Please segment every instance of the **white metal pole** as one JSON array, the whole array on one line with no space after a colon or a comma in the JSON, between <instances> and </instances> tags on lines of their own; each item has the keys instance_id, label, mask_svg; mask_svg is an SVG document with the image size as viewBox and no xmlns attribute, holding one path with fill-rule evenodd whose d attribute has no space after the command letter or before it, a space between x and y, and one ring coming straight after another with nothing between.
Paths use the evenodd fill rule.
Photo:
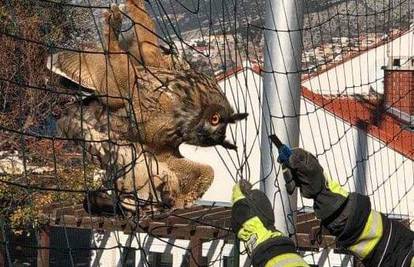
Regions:
<instances>
[{"instance_id":1,"label":"white metal pole","mask_svg":"<svg viewBox=\"0 0 414 267\"><path fill-rule=\"evenodd\" d=\"M296 193L291 197L287 195L284 179L279 165L276 161L277 149L271 145L268 136L273 133L277 135L282 142L296 148L299 143L299 124L300 98L302 40L303 18L303 0L267 0L264 39L263 104L263 111L261 145L261 176L262 180L261 187L274 205L274 209L277 229L286 233L293 233L294 228L292 222L287 215L292 215L292 210L296 210Z\"/></svg>"}]
</instances>

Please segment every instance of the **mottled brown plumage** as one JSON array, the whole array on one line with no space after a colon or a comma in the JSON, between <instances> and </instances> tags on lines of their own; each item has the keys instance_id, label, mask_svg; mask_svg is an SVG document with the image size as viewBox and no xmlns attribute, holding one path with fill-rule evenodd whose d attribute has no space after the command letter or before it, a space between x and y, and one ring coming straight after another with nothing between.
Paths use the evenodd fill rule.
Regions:
<instances>
[{"instance_id":1,"label":"mottled brown plumage","mask_svg":"<svg viewBox=\"0 0 414 267\"><path fill-rule=\"evenodd\" d=\"M124 194L138 191L138 195L152 196L150 188L144 190L142 186L147 184L156 176L158 181L152 191L158 191L175 207L181 207L191 204L205 192L213 181L214 173L210 166L190 161L181 156L178 149L180 144L185 143L200 146L222 145L228 148L236 148L225 140L226 128L228 124L245 118L248 114L236 114L214 79L185 67L173 68L174 64L168 64L166 56L162 54L153 31L153 23L146 12L142 0L129 0L126 2L129 15L138 23L134 26L138 36L144 37L133 42L134 46L129 49L131 55L124 53L118 41L122 16L119 9L113 5L110 13L106 15L106 24L105 35L109 54L63 52L56 55L49 66L51 70L87 88L96 91L95 100L83 104L81 113L78 107L70 107L68 113L59 122L60 128L64 136L75 138L90 138L98 140L108 139L123 144L129 144L137 151L148 151L152 156L149 162L158 163L162 174L148 172L147 161L140 161L136 158L130 158L127 146L117 146L115 150L103 148L100 142L91 142L86 149L101 162L102 167L113 164L120 169L133 162L133 171L120 173L122 183L115 183L116 188ZM88 127L86 131L80 131L81 114ZM116 159L108 162L108 157Z\"/></svg>"},{"instance_id":2,"label":"mottled brown plumage","mask_svg":"<svg viewBox=\"0 0 414 267\"><path fill-rule=\"evenodd\" d=\"M136 1L130 0L126 0L127 13L133 20L132 38L128 39L124 46L124 50L128 51L133 57L136 64L149 66L166 68L166 65L170 65L169 58L164 56L160 48L159 42L156 33L154 22L146 10L145 7L144 1L140 0Z\"/></svg>"},{"instance_id":3,"label":"mottled brown plumage","mask_svg":"<svg viewBox=\"0 0 414 267\"><path fill-rule=\"evenodd\" d=\"M91 156L92 160L96 160L102 169L106 171L106 182L111 181L106 185L110 188L115 188L118 195L123 205L127 207L135 204L138 196L143 201L158 201L171 206L175 205L174 201L180 194L180 187L178 179L175 173L171 171L166 163L159 162L145 145L125 141L128 134L131 129L130 118L123 108L114 112L107 109L103 105L93 98L89 98L83 101L82 105L75 103L68 106L66 114L58 122L58 126L59 134L73 140L77 140ZM137 197L136 191L139 192Z\"/></svg>"}]
</instances>

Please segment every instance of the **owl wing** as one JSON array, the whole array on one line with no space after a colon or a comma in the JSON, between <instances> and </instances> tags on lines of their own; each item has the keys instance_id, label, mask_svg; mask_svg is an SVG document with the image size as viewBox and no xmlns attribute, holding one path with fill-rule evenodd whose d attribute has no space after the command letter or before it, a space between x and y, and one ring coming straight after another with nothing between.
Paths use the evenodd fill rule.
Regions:
<instances>
[{"instance_id":1,"label":"owl wing","mask_svg":"<svg viewBox=\"0 0 414 267\"><path fill-rule=\"evenodd\" d=\"M131 36L126 48L136 60L135 63L139 65L143 65L151 67L159 67L166 68L166 63L163 58L162 51L159 44L154 22L146 10L144 0L127 0L125 4L129 17L132 21L133 25Z\"/></svg>"},{"instance_id":2,"label":"owl wing","mask_svg":"<svg viewBox=\"0 0 414 267\"><path fill-rule=\"evenodd\" d=\"M132 97L135 73L133 68L130 64L127 55L121 54L117 54L105 55L100 53L94 52L93 53L64 51L53 55L48 58L47 67L53 72L67 79L88 89L95 91L97 95L102 97L108 96L108 99L101 99L104 104L107 100L110 107L119 107L124 104L125 98Z\"/></svg>"}]
</instances>

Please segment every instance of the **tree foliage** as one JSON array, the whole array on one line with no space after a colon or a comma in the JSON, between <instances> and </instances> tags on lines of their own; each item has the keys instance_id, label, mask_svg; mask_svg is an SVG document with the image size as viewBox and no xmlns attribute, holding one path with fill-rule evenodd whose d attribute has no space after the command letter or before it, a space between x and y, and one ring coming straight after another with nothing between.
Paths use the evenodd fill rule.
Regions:
<instances>
[{"instance_id":1,"label":"tree foliage","mask_svg":"<svg viewBox=\"0 0 414 267\"><path fill-rule=\"evenodd\" d=\"M52 47L63 44L70 34L71 28L67 6L37 1L7 0L0 3L0 158L0 216L11 224L14 229L20 229L32 226L37 227L42 223L41 215L52 203L59 202L79 203L85 194L61 191L66 189L75 190L85 190L94 186L93 177L96 169L94 165L86 159L79 146L67 141L55 139L55 122L62 112L67 102L75 100L65 93L67 89L60 86L58 80L46 69L46 59ZM7 165L13 164L17 169L6 169Z\"/></svg>"}]
</instances>

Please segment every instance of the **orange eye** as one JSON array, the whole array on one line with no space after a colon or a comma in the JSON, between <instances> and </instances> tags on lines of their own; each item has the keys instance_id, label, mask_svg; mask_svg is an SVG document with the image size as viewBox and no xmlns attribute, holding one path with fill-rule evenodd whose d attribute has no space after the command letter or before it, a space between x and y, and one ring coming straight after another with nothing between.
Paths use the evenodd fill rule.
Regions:
<instances>
[{"instance_id":1,"label":"orange eye","mask_svg":"<svg viewBox=\"0 0 414 267\"><path fill-rule=\"evenodd\" d=\"M217 113L213 114L213 115L210 120L210 123L214 126L218 125L220 121L220 115Z\"/></svg>"}]
</instances>

